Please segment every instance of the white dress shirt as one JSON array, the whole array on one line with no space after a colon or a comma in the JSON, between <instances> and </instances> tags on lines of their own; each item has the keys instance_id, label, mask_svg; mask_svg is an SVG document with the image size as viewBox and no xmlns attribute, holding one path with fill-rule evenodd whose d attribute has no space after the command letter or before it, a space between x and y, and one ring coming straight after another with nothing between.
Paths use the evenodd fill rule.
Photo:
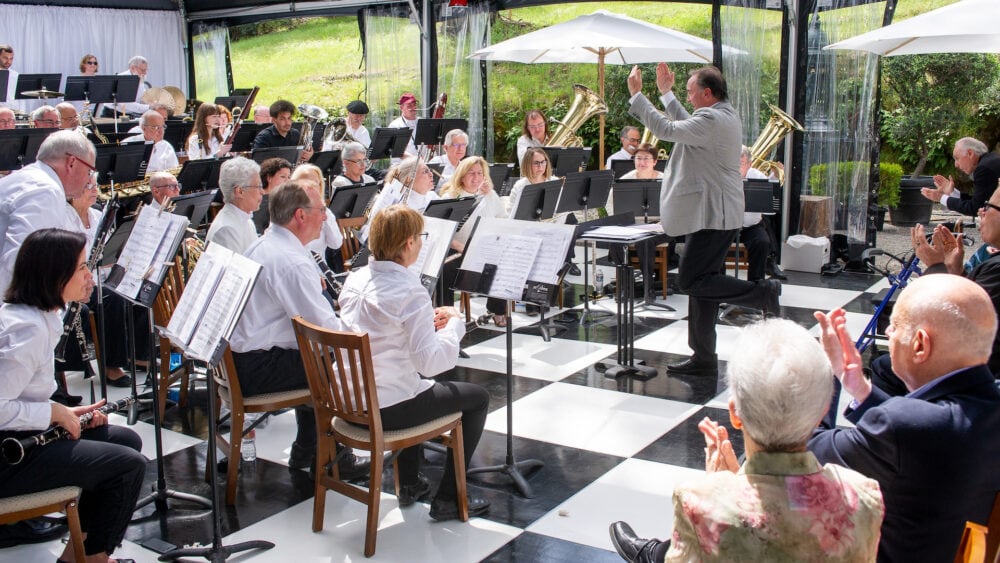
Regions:
<instances>
[{"instance_id":1,"label":"white dress shirt","mask_svg":"<svg viewBox=\"0 0 1000 563\"><path fill-rule=\"evenodd\" d=\"M385 408L412 398L432 386L433 382L423 377L432 377L454 367L457 361L460 341L465 333L465 324L453 316L441 330L435 331L433 320L434 313L430 297L415 273L395 262L372 260L368 266L351 273L346 280L339 299L343 322L350 330L367 332L370 340L377 393L380 408Z\"/></svg>"},{"instance_id":2,"label":"white dress shirt","mask_svg":"<svg viewBox=\"0 0 1000 563\"><path fill-rule=\"evenodd\" d=\"M389 123L388 128L399 128L408 127L412 129L410 139L404 152L412 156L417 156L417 151L414 144L414 141L417 125L419 118L412 120L408 120L400 116ZM391 158L391 164L396 164L402 159Z\"/></svg>"},{"instance_id":3,"label":"white dress shirt","mask_svg":"<svg viewBox=\"0 0 1000 563\"><path fill-rule=\"evenodd\" d=\"M16 90L16 85L19 76L19 72L12 69L8 69L8 79L7 96L5 106L17 112L27 113L26 102L31 100L15 100Z\"/></svg>"},{"instance_id":4,"label":"white dress shirt","mask_svg":"<svg viewBox=\"0 0 1000 563\"><path fill-rule=\"evenodd\" d=\"M359 234L361 242L366 242L368 238L368 234L370 226L370 220L379 211L394 204L401 202L402 196L402 184L397 180L394 181L388 185L384 186L377 196L370 212L368 216L369 220L362 228ZM428 203L441 198L436 192L429 191L425 194L421 194L411 189L407 201L407 206L421 213L422 214Z\"/></svg>"},{"instance_id":5,"label":"white dress shirt","mask_svg":"<svg viewBox=\"0 0 1000 563\"><path fill-rule=\"evenodd\" d=\"M49 398L56 389L54 377L54 349L62 333L62 311L44 312L33 306L5 303L0 308L0 371L3 375L0 379L0 430L22 431L27 430L43 430L47 428L51 419L51 409Z\"/></svg>"},{"instance_id":6,"label":"white dress shirt","mask_svg":"<svg viewBox=\"0 0 1000 563\"><path fill-rule=\"evenodd\" d=\"M347 132L358 142L367 148L371 145L371 139L370 134L366 127L363 124L356 129L353 129L347 124Z\"/></svg>"},{"instance_id":7,"label":"white dress shirt","mask_svg":"<svg viewBox=\"0 0 1000 563\"><path fill-rule=\"evenodd\" d=\"M306 245L307 249L318 254L325 259L325 253L327 248L337 250L343 245L343 236L336 219L330 208L325 208L326 220L318 238L312 241Z\"/></svg>"},{"instance_id":8,"label":"white dress shirt","mask_svg":"<svg viewBox=\"0 0 1000 563\"><path fill-rule=\"evenodd\" d=\"M349 178L343 175L338 175L333 179L332 185L334 188L352 185L358 184ZM375 183L376 181L374 178L366 174L362 174L361 180L361 184Z\"/></svg>"},{"instance_id":9,"label":"white dress shirt","mask_svg":"<svg viewBox=\"0 0 1000 563\"><path fill-rule=\"evenodd\" d=\"M119 110L126 113L135 114L142 114L149 110L149 105L141 103L141 98L148 88L147 84L140 76L136 97L134 102L120 104L118 105L124 109ZM117 74L123 76L133 75L129 69Z\"/></svg>"},{"instance_id":10,"label":"white dress shirt","mask_svg":"<svg viewBox=\"0 0 1000 563\"><path fill-rule=\"evenodd\" d=\"M300 315L309 322L331 329L340 330L342 325L328 301L322 295L321 273L305 247L291 231L273 222L266 232L246 250L245 256L262 265L260 274L230 341L233 352L240 353L273 348L298 349L291 318Z\"/></svg>"},{"instance_id":11,"label":"white dress shirt","mask_svg":"<svg viewBox=\"0 0 1000 563\"><path fill-rule=\"evenodd\" d=\"M219 150L221 143L213 136L209 137L208 150L205 150L201 141L197 134L193 133L188 139L186 146L186 153L189 160L196 160L210 158L216 155Z\"/></svg>"},{"instance_id":12,"label":"white dress shirt","mask_svg":"<svg viewBox=\"0 0 1000 563\"><path fill-rule=\"evenodd\" d=\"M440 174L440 178L436 181L439 188L449 181L455 173L457 167L450 162L447 155L439 155L429 160L428 164L439 164L444 166Z\"/></svg>"},{"instance_id":13,"label":"white dress shirt","mask_svg":"<svg viewBox=\"0 0 1000 563\"><path fill-rule=\"evenodd\" d=\"M146 169L146 174L149 175L156 172L177 167L179 163L173 146L165 140L161 140L154 144ZM142 134L123 139L122 143L147 142Z\"/></svg>"},{"instance_id":14,"label":"white dress shirt","mask_svg":"<svg viewBox=\"0 0 1000 563\"><path fill-rule=\"evenodd\" d=\"M521 135L517 141L517 156L518 160L517 165L520 166L523 161L525 155L528 148L540 148L545 146L543 142L537 141L528 135ZM522 175L528 171L521 171Z\"/></svg>"},{"instance_id":15,"label":"white dress shirt","mask_svg":"<svg viewBox=\"0 0 1000 563\"><path fill-rule=\"evenodd\" d=\"M236 253L243 254L251 244L257 240L258 236L250 214L242 210L233 204L227 203L222 208L212 222L206 236L206 241L218 244Z\"/></svg>"},{"instance_id":16,"label":"white dress shirt","mask_svg":"<svg viewBox=\"0 0 1000 563\"><path fill-rule=\"evenodd\" d=\"M606 160L605 169L610 170L611 168L611 162L614 160L633 160L633 155L627 151L623 148L609 156Z\"/></svg>"},{"instance_id":17,"label":"white dress shirt","mask_svg":"<svg viewBox=\"0 0 1000 563\"><path fill-rule=\"evenodd\" d=\"M60 228L73 231L81 231L78 217L75 221L66 210L66 194L59 178L53 169L43 162L39 161L0 179L0 295L4 295L11 280L15 259L21 244L30 233L45 228Z\"/></svg>"}]
</instances>

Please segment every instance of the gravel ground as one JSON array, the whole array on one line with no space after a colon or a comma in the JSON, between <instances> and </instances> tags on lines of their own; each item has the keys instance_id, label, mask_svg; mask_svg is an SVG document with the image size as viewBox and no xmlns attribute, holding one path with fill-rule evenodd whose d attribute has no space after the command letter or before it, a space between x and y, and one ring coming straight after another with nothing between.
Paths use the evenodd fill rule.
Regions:
<instances>
[{"instance_id":1,"label":"gravel ground","mask_svg":"<svg viewBox=\"0 0 1000 563\"><path fill-rule=\"evenodd\" d=\"M889 253L899 256L903 256L912 250L909 227L898 227L890 224L888 215L883 231L877 233L876 242L876 247L880 248ZM952 224L963 215L945 209L936 203L931 218L931 224L944 223ZM979 248L981 241L978 229L974 229L967 229L967 237L974 241L974 245L965 247L966 260ZM972 218L966 216L963 222L968 223L972 222ZM887 259L876 260L878 264L884 263Z\"/></svg>"}]
</instances>

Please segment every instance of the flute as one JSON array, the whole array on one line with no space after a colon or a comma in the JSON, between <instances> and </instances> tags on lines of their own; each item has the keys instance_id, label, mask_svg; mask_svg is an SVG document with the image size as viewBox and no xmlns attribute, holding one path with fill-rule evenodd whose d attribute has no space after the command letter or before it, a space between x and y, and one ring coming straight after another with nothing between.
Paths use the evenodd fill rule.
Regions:
<instances>
[{"instance_id":1,"label":"flute","mask_svg":"<svg viewBox=\"0 0 1000 563\"><path fill-rule=\"evenodd\" d=\"M43 446L54 441L70 436L69 431L59 426L53 426L39 434L19 439L13 437L4 439L0 444L0 451L4 460L11 465L17 465L23 460L27 452L38 446ZM99 412L103 414L108 414L124 410L130 407L135 401L135 397L127 397L118 401L111 403L80 416L80 422L81 428L86 426L94 417L94 412Z\"/></svg>"}]
</instances>

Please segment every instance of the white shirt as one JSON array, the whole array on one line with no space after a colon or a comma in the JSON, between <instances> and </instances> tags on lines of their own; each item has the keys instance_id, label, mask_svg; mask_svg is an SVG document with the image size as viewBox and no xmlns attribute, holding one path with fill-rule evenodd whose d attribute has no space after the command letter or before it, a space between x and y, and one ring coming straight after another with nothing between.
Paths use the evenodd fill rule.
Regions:
<instances>
[{"instance_id":1,"label":"white shirt","mask_svg":"<svg viewBox=\"0 0 1000 563\"><path fill-rule=\"evenodd\" d=\"M173 147L170 143L165 140L161 140L154 144L146 169L146 174L149 175L156 172L173 168L180 165ZM123 139L122 143L147 142L142 134Z\"/></svg>"},{"instance_id":2,"label":"white shirt","mask_svg":"<svg viewBox=\"0 0 1000 563\"><path fill-rule=\"evenodd\" d=\"M433 382L422 377L432 377L454 367L457 361L460 341L465 333L465 325L460 319L452 317L441 330L435 332L433 320L434 313L430 297L415 273L394 262L371 260L368 266L351 273L345 282L339 299L343 322L350 330L367 332L370 339L379 407L384 408L412 398L431 387Z\"/></svg>"},{"instance_id":3,"label":"white shirt","mask_svg":"<svg viewBox=\"0 0 1000 563\"><path fill-rule=\"evenodd\" d=\"M327 248L338 250L343 245L343 236L336 219L330 208L325 208L326 220L318 238L312 241L306 245L307 249L317 253L325 259L325 253Z\"/></svg>"},{"instance_id":4,"label":"white shirt","mask_svg":"<svg viewBox=\"0 0 1000 563\"><path fill-rule=\"evenodd\" d=\"M8 82L6 102L3 104L7 107L17 112L27 113L26 102L31 100L15 100L16 90L16 86L19 75L18 71L9 68Z\"/></svg>"},{"instance_id":5,"label":"white shirt","mask_svg":"<svg viewBox=\"0 0 1000 563\"><path fill-rule=\"evenodd\" d=\"M49 398L56 389L54 377L54 349L63 331L60 311L44 312L33 306L4 303L0 308L0 371L3 375L0 379L0 430L43 430L47 428L51 419L51 409Z\"/></svg>"},{"instance_id":6,"label":"white shirt","mask_svg":"<svg viewBox=\"0 0 1000 563\"><path fill-rule=\"evenodd\" d=\"M65 191L55 171L43 162L39 161L0 179L0 295L5 294L11 280L15 259L21 244L30 233L45 228L60 228L73 231L81 231L78 217L72 218L67 211Z\"/></svg>"},{"instance_id":7,"label":"white shirt","mask_svg":"<svg viewBox=\"0 0 1000 563\"><path fill-rule=\"evenodd\" d=\"M745 212L743 220L743 228L753 226L761 222L762 218L762 213L749 213ZM751 167L747 171L746 175L743 177L746 179L767 179L767 176L757 169Z\"/></svg>"},{"instance_id":8,"label":"white shirt","mask_svg":"<svg viewBox=\"0 0 1000 563\"><path fill-rule=\"evenodd\" d=\"M226 203L215 217L211 224L206 236L206 241L218 244L236 253L243 254L251 244L257 240L258 236L250 214L242 210L234 204Z\"/></svg>"},{"instance_id":9,"label":"white shirt","mask_svg":"<svg viewBox=\"0 0 1000 563\"><path fill-rule=\"evenodd\" d=\"M147 83L140 76L136 97L134 102L119 104L120 110L126 113L137 114L142 114L149 110L149 105L141 103L141 98L148 88ZM123 76L132 75L130 69L119 73L118 75Z\"/></svg>"},{"instance_id":10,"label":"white shirt","mask_svg":"<svg viewBox=\"0 0 1000 563\"><path fill-rule=\"evenodd\" d=\"M329 329L340 330L342 326L329 303L322 295L321 273L305 247L291 231L273 222L266 232L246 250L245 255L263 266L258 279L252 291L243 314L236 326L230 341L232 350L238 353L275 348L298 349L291 318L298 315L310 322Z\"/></svg>"},{"instance_id":11,"label":"white shirt","mask_svg":"<svg viewBox=\"0 0 1000 563\"><path fill-rule=\"evenodd\" d=\"M440 164L444 165L437 183L438 187L444 186L451 178L455 174L456 166L452 164L446 155L440 155L431 159L427 164Z\"/></svg>"},{"instance_id":12,"label":"white shirt","mask_svg":"<svg viewBox=\"0 0 1000 563\"><path fill-rule=\"evenodd\" d=\"M536 141L536 140L528 135L521 135L517 141L517 149L518 167L522 163L525 155L528 148L539 148L545 146L543 142ZM521 171L522 175L528 171Z\"/></svg>"},{"instance_id":13,"label":"white shirt","mask_svg":"<svg viewBox=\"0 0 1000 563\"><path fill-rule=\"evenodd\" d=\"M357 184L349 178L343 175L339 175L333 179L332 185L334 188L352 185ZM362 174L361 180L361 184L375 183L375 179L367 174Z\"/></svg>"},{"instance_id":14,"label":"white shirt","mask_svg":"<svg viewBox=\"0 0 1000 563\"><path fill-rule=\"evenodd\" d=\"M391 184L384 186L377 196L375 201L369 214L369 218L374 217L376 213L382 209L402 201L402 184L398 181L393 181ZM433 191L429 191L425 194L421 194L411 189L407 201L407 206L423 214L423 212L429 202L440 199L439 195ZM367 242L370 225L370 220L363 226L359 235L362 242Z\"/></svg>"},{"instance_id":15,"label":"white shirt","mask_svg":"<svg viewBox=\"0 0 1000 563\"><path fill-rule=\"evenodd\" d=\"M371 139L370 134L366 127L362 124L357 129L353 129L347 124L347 133L353 137L358 142L367 148L371 145Z\"/></svg>"},{"instance_id":16,"label":"white shirt","mask_svg":"<svg viewBox=\"0 0 1000 563\"><path fill-rule=\"evenodd\" d=\"M609 156L606 160L605 169L610 171L611 167L611 162L614 160L632 160L633 155L627 151L623 148Z\"/></svg>"},{"instance_id":17,"label":"white shirt","mask_svg":"<svg viewBox=\"0 0 1000 563\"><path fill-rule=\"evenodd\" d=\"M210 158L214 156L219 150L221 143L213 136L209 137L208 150L205 151L200 139L196 133L193 133L188 139L186 146L186 153L189 160L196 160Z\"/></svg>"},{"instance_id":18,"label":"white shirt","mask_svg":"<svg viewBox=\"0 0 1000 563\"><path fill-rule=\"evenodd\" d=\"M408 120L400 116L389 123L388 128L399 128L408 127L412 129L410 139L405 150L406 155L417 156L417 151L415 147L414 142L418 118L413 120ZM391 164L396 164L402 159L391 158Z\"/></svg>"}]
</instances>

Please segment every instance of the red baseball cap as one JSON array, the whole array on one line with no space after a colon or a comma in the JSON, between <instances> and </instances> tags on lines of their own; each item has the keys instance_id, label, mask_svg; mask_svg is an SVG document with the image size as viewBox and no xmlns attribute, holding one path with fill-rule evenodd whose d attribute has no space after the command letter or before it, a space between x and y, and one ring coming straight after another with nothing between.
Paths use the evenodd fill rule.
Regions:
<instances>
[{"instance_id":1,"label":"red baseball cap","mask_svg":"<svg viewBox=\"0 0 1000 563\"><path fill-rule=\"evenodd\" d=\"M412 102L416 102L416 98L414 94L408 92L401 95L399 99L399 105L402 105L406 103Z\"/></svg>"}]
</instances>

